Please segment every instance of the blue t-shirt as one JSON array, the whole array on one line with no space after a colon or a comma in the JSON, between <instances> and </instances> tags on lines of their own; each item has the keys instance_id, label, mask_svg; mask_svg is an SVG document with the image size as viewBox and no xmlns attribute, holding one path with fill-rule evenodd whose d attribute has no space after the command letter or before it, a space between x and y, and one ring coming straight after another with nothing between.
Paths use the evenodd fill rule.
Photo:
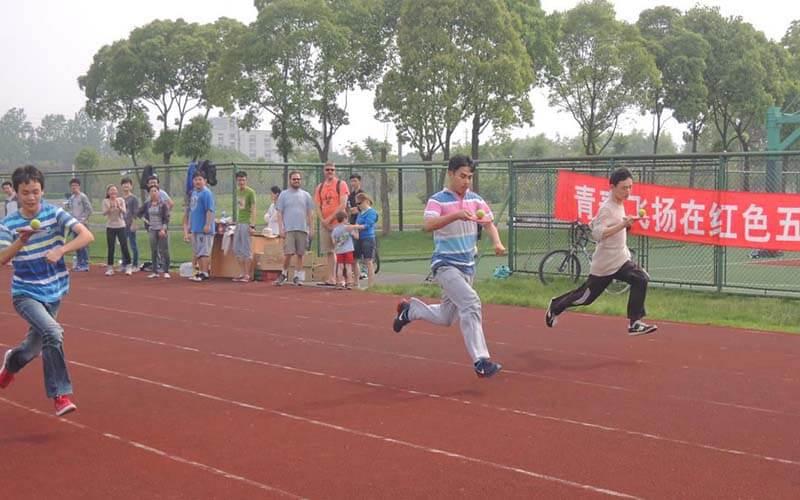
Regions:
<instances>
[{"instance_id":1,"label":"blue t-shirt","mask_svg":"<svg viewBox=\"0 0 800 500\"><path fill-rule=\"evenodd\" d=\"M44 303L52 303L60 300L69 290L69 276L63 257L54 264L49 263L45 258L46 252L64 245L67 231L71 231L78 222L71 214L60 208L43 201L36 217L41 223L41 232L34 234L12 260L14 271L11 288L12 296L27 296ZM19 210L0 220L0 251L11 245L19 236L16 230L20 228L29 227L31 219L24 218Z\"/></svg>"},{"instance_id":2,"label":"blue t-shirt","mask_svg":"<svg viewBox=\"0 0 800 500\"><path fill-rule=\"evenodd\" d=\"M353 239L345 224L340 224L331 231L331 236L335 246L335 254L342 254L354 251L354 246Z\"/></svg>"},{"instance_id":3,"label":"blue t-shirt","mask_svg":"<svg viewBox=\"0 0 800 500\"><path fill-rule=\"evenodd\" d=\"M378 213L373 207L369 207L368 209L359 213L356 219L356 224L366 226L359 233L360 238L375 238L375 225L378 220Z\"/></svg>"},{"instance_id":4,"label":"blue t-shirt","mask_svg":"<svg viewBox=\"0 0 800 500\"><path fill-rule=\"evenodd\" d=\"M207 187L200 191L193 190L191 196L189 209L190 213L189 222L190 220L190 232L195 233L203 233L206 222L206 215L208 211L212 211L212 215L209 234L215 233L215 224L213 215L215 211L215 203L213 194Z\"/></svg>"}]
</instances>

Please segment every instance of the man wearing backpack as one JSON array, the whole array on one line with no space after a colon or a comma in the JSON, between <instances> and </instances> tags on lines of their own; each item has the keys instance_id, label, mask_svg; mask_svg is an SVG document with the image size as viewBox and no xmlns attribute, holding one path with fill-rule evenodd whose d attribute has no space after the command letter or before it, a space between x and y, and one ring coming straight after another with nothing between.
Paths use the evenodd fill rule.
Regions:
<instances>
[{"instance_id":1,"label":"man wearing backpack","mask_svg":"<svg viewBox=\"0 0 800 500\"><path fill-rule=\"evenodd\" d=\"M332 229L337 225L336 214L345 210L349 193L347 183L336 177L336 168L333 162L327 161L324 166L324 180L315 189L314 201L317 207L317 214L320 220L320 253L326 256L329 269L329 278L323 284L329 286L336 286L335 265L335 257L333 251L333 241L331 235Z\"/></svg>"}]
</instances>

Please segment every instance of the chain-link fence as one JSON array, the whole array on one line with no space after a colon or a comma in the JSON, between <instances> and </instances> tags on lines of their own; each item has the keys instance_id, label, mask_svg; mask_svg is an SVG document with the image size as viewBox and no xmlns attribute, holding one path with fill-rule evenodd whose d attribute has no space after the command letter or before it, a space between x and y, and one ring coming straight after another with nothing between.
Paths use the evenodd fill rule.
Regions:
<instances>
[{"instance_id":1,"label":"chain-link fence","mask_svg":"<svg viewBox=\"0 0 800 500\"><path fill-rule=\"evenodd\" d=\"M509 259L489 257L482 261L478 272L488 276L495 265L506 262L517 273L536 273L543 256L552 250L567 248L570 242L569 225L553 219L557 176L560 169L606 177L615 168L624 166L632 170L636 182L695 188L738 191L800 193L800 152L793 153L604 157L493 161L481 161L476 172L475 188L493 207L503 240L508 242ZM720 247L633 236L629 242L638 260L650 273L653 283L673 286L800 296L800 257L797 253L756 251L744 248ZM441 189L445 182L446 167L438 163L397 163L393 164L338 164L338 177L347 182L351 174L360 174L363 189L371 196L380 215L379 230L381 260L388 269L403 272L425 274L433 246L430 235L421 231L424 205L429 195ZM249 185L257 191L258 224L271 202L269 193L272 186L285 187L288 173L297 169L302 175L304 189L313 194L315 187L323 178L320 164L287 164L241 163L217 165L217 184L210 187L215 194L218 216L235 214L235 173L241 169L247 172ZM132 178L136 195L143 195L138 188L142 171L140 167L121 170L50 172L46 174L46 194L51 202L62 205L69 196L71 177L79 178L96 211L89 224L97 231L106 225L99 208L108 184L119 184L123 177ZM173 240L180 239L182 212L187 184L187 167L183 165L155 166L161 187L173 198L178 209L173 211ZM492 253L491 243L484 241L478 247L486 257ZM105 249L97 244L94 257L101 257Z\"/></svg>"},{"instance_id":2,"label":"chain-link fence","mask_svg":"<svg viewBox=\"0 0 800 500\"><path fill-rule=\"evenodd\" d=\"M510 266L515 272L538 273L541 260L550 251L569 248L571 225L553 219L556 180L559 170L568 170L606 178L614 168L627 167L633 174L636 182L702 189L755 192L769 191L795 194L800 193L800 152L779 154L742 154L560 159L512 162L509 168L512 173L511 193ZM800 252L781 252L696 244L664 239L631 236L628 243L639 263L646 268L654 284L788 296L800 296Z\"/></svg>"}]
</instances>

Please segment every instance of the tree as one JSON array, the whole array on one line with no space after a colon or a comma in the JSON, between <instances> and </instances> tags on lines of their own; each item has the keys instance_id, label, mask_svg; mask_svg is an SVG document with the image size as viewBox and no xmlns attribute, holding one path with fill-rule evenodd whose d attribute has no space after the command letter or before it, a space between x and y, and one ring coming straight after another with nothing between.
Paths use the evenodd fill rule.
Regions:
<instances>
[{"instance_id":1,"label":"tree","mask_svg":"<svg viewBox=\"0 0 800 500\"><path fill-rule=\"evenodd\" d=\"M382 2L357 0L276 0L255 2L259 12L257 20L238 38L238 43L222 56L223 62L215 71L212 100L226 109L236 106L245 112L243 125L250 128L258 123L260 113L266 111L277 119L277 137L289 151L288 142L307 142L315 148L321 161L329 159L332 138L340 127L348 123L346 98L348 91L358 88L368 88L383 66L383 45L370 42L382 37Z\"/></svg>"},{"instance_id":2,"label":"tree","mask_svg":"<svg viewBox=\"0 0 800 500\"><path fill-rule=\"evenodd\" d=\"M10 108L0 119L0 164L11 166L15 166L30 160L30 146L33 138L34 132L32 125L27 119L24 109L20 108Z\"/></svg>"},{"instance_id":3,"label":"tree","mask_svg":"<svg viewBox=\"0 0 800 500\"><path fill-rule=\"evenodd\" d=\"M658 7L644 11L640 14L637 26L646 43L648 51L653 55L660 79L650 80L649 97L644 109L653 115L652 153L657 155L661 132L665 121L663 115L666 109L672 109L674 118L681 123L692 122L707 110L706 99L708 92L703 79L706 58L708 54L709 46L702 37L685 29L680 10L668 7Z\"/></svg>"},{"instance_id":4,"label":"tree","mask_svg":"<svg viewBox=\"0 0 800 500\"><path fill-rule=\"evenodd\" d=\"M179 134L176 130L162 130L154 142L152 149L154 153L162 155L164 164L169 164L178 142Z\"/></svg>"},{"instance_id":5,"label":"tree","mask_svg":"<svg viewBox=\"0 0 800 500\"><path fill-rule=\"evenodd\" d=\"M100 154L93 148L89 147L85 147L78 152L73 161L74 166L79 170L83 171L95 169L100 163Z\"/></svg>"},{"instance_id":6,"label":"tree","mask_svg":"<svg viewBox=\"0 0 800 500\"><path fill-rule=\"evenodd\" d=\"M459 49L460 26L450 14L455 13L465 5L461 0L442 0L420 4L412 1L403 1L397 35L397 59L384 76L377 88L374 104L378 119L393 123L398 131L419 154L423 161L432 161L436 152L442 149L445 159L449 158L449 151L452 135L458 125L466 118L469 102L465 97L467 73L472 70L464 65L463 54ZM435 190L432 169L426 169L426 196L430 196Z\"/></svg>"},{"instance_id":7,"label":"tree","mask_svg":"<svg viewBox=\"0 0 800 500\"><path fill-rule=\"evenodd\" d=\"M195 116L190 121L188 125L184 127L178 140L177 146L177 150L180 155L188 157L195 161L199 158L208 154L211 148L212 134L212 127L209 121L201 116Z\"/></svg>"},{"instance_id":8,"label":"tree","mask_svg":"<svg viewBox=\"0 0 800 500\"><path fill-rule=\"evenodd\" d=\"M116 133L111 143L112 148L120 154L130 156L134 166L137 166L137 157L150 143L154 134L153 129L144 110L136 108L132 113L130 117L121 121L116 131Z\"/></svg>"},{"instance_id":9,"label":"tree","mask_svg":"<svg viewBox=\"0 0 800 500\"><path fill-rule=\"evenodd\" d=\"M620 117L631 105L642 105L646 97L644 90L650 82L658 79L653 57L646 51L643 41L634 26L616 20L613 6L605 0L594 0L579 5L559 17L559 26L556 42L557 65L546 70L546 78L550 91L550 103L569 112L581 129L584 152L588 155L600 154L613 137ZM600 136L605 136L605 141L601 143Z\"/></svg>"}]
</instances>

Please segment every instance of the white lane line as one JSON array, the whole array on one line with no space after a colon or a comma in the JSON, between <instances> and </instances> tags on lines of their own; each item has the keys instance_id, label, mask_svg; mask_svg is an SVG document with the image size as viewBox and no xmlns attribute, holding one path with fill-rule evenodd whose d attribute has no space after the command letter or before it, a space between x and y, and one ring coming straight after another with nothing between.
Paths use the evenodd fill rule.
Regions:
<instances>
[{"instance_id":1,"label":"white lane line","mask_svg":"<svg viewBox=\"0 0 800 500\"><path fill-rule=\"evenodd\" d=\"M275 333L264 330L256 330L206 322L203 326L238 331L250 334L258 334L280 339L306 344L318 345L325 348L364 352L433 363L462 367L463 363L437 359L421 356L324 341L311 338L297 337ZM632 394L638 394L642 391L625 387L573 379L569 379L513 370L505 368L504 373L524 377L598 388ZM682 396L665 394L665 397L688 402L699 403L730 408L796 417L800 416L795 413L772 409ZM194 347L181 346L121 335L62 322L62 325L117 337L149 342L158 345L168 345L188 351L197 351ZM174 317L160 316L133 311L125 311L130 314L194 325L194 321ZM113 311L118 311L111 308L89 304L76 303L85 307ZM0 315L16 316L17 315L0 311Z\"/></svg>"},{"instance_id":2,"label":"white lane line","mask_svg":"<svg viewBox=\"0 0 800 500\"><path fill-rule=\"evenodd\" d=\"M376 354L461 367L463 363L442 360L421 356L331 342L310 338L298 337L276 333L265 330L259 330L212 323L204 323L208 327L238 331L249 334L258 334L301 343L319 345L327 348L366 352L372 354ZM525 377L597 388L633 394L637 394L643 392L636 389L620 386L532 373L508 369L504 369L504 373ZM698 402L710 405L784 415L796 417L800 415L773 409L695 398L666 394L665 397L690 402ZM195 321L166 316L160 316L134 311L126 311L131 314L194 325ZM116 309L90 304L76 303L84 307L115 311ZM83 328L75 325L69 325L78 328Z\"/></svg>"},{"instance_id":3,"label":"white lane line","mask_svg":"<svg viewBox=\"0 0 800 500\"><path fill-rule=\"evenodd\" d=\"M106 438L125 444L152 454L220 476L227 479L236 481L289 498L301 499L305 498L275 487L222 470L212 466L178 456L148 445L131 440L84 425L65 418L58 418L48 413L22 405L16 402L0 397L0 401L23 410L42 416L54 419L58 422L100 435Z\"/></svg>"},{"instance_id":4,"label":"white lane line","mask_svg":"<svg viewBox=\"0 0 800 500\"><path fill-rule=\"evenodd\" d=\"M495 411L588 428L613 433L619 433L631 436L714 451L722 453L747 457L790 465L800 466L800 461L775 457L736 449L722 447L638 431L567 418L543 414L515 408L500 407L459 398L421 391L364 380L352 378L238 356L213 352L208 353L195 349L188 349L184 346L160 342L151 342L146 339L76 326L71 327L98 334L146 343L154 343L161 346L196 352L235 361L258 365L349 383L431 398L453 402L464 405L472 405ZM741 409L792 416L796 415L766 409L718 403L724 406L731 406ZM217 399L213 395L208 398ZM674 399L689 399L676 397Z\"/></svg>"},{"instance_id":5,"label":"white lane line","mask_svg":"<svg viewBox=\"0 0 800 500\"><path fill-rule=\"evenodd\" d=\"M411 442L382 435L350 428L273 409L267 408L196 391L186 388L119 372L76 361L70 361L70 363L87 369L167 389L247 409L270 414L298 421L320 427L401 446L433 454L443 455L451 458L492 468L516 473L541 480L621 498L637 499L638 497L614 490L574 481L517 467L507 465L437 448L429 447Z\"/></svg>"}]
</instances>

